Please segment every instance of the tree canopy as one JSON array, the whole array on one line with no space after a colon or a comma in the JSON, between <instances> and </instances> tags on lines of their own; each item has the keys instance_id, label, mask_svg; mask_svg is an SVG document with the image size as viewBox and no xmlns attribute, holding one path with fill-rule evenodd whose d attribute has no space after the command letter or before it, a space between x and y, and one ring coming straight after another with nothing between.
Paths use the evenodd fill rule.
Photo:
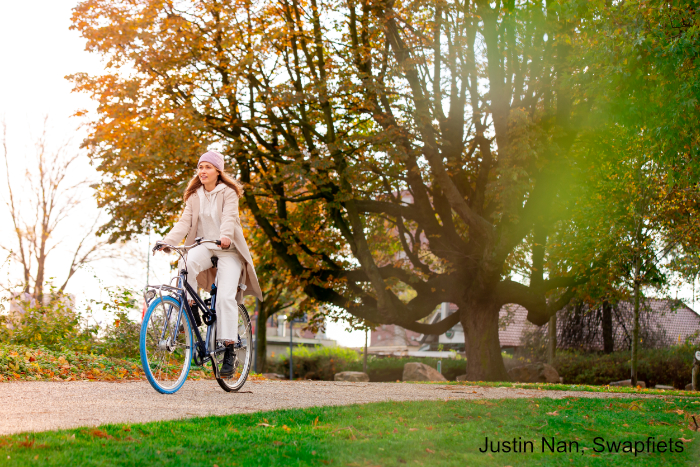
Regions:
<instances>
[{"instance_id":1,"label":"tree canopy","mask_svg":"<svg viewBox=\"0 0 700 467\"><path fill-rule=\"evenodd\" d=\"M442 333L461 321L465 330L469 379L507 379L498 344L498 314L502 304L515 303L527 308L529 321L543 325L605 262L605 252L592 247L599 232L575 215L591 203L584 188L596 170L586 144L601 124L601 113L636 97L627 82L610 59L607 40L624 42L621 56L631 56L639 45L610 26L617 21L627 28L636 18L600 2L482 2L334 0L223 1L203 0L198 2L85 0L74 9L73 26L87 39L88 49L104 56L108 65L105 75L72 75L77 90L90 93L101 104L86 144L104 177L97 196L113 217L103 228L117 239L142 231L144 218L151 218L164 231L180 211L181 195L199 154L209 145L220 147L246 186L244 203L283 264L315 300L336 306L367 322L396 324L424 333ZM442 302L456 303L460 311L433 325L421 322ZM605 100L617 91L622 97L607 105ZM627 124L615 116L611 124Z\"/></svg>"}]
</instances>

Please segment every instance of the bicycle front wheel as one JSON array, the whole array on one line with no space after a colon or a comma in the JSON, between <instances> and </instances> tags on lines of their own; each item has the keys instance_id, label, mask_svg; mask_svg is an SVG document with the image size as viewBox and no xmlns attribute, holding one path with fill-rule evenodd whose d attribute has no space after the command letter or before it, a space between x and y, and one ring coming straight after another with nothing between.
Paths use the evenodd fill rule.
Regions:
<instances>
[{"instance_id":1,"label":"bicycle front wheel","mask_svg":"<svg viewBox=\"0 0 700 467\"><path fill-rule=\"evenodd\" d=\"M240 390L246 382L251 367L252 357L252 327L248 312L243 305L239 305L238 322L238 341L235 346L234 373L229 377L220 377L217 381L221 388L228 392L234 392ZM224 363L221 360L219 367Z\"/></svg>"},{"instance_id":2,"label":"bicycle front wheel","mask_svg":"<svg viewBox=\"0 0 700 467\"><path fill-rule=\"evenodd\" d=\"M140 355L143 369L149 382L156 391L165 394L173 394L183 385L189 373L192 357L192 330L187 314L183 311L179 325L177 321L180 314L180 302L173 297L167 296L154 299L146 312L141 326L140 339Z\"/></svg>"}]
</instances>

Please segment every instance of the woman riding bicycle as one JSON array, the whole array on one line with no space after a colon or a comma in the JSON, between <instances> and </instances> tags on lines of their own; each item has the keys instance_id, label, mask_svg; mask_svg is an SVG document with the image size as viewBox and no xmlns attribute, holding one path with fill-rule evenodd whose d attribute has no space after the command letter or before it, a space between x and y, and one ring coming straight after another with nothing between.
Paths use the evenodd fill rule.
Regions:
<instances>
[{"instance_id":1,"label":"woman riding bicycle","mask_svg":"<svg viewBox=\"0 0 700 467\"><path fill-rule=\"evenodd\" d=\"M198 286L208 290L216 280L217 296L216 306L217 314L216 329L217 341L226 346L223 365L220 371L221 376L232 376L234 368L234 345L238 338L238 303L244 295L252 295L262 300L262 295L250 253L244 237L239 217L238 203L243 191L241 184L224 172L224 157L216 151L208 151L199 158L197 173L190 181L184 193L185 208L179 220L161 243L177 245L186 237L185 245L192 245L197 237L208 239L220 239L221 247L209 242L192 249L187 256L187 281L195 291ZM217 268L212 267L212 257L218 257Z\"/></svg>"}]
</instances>

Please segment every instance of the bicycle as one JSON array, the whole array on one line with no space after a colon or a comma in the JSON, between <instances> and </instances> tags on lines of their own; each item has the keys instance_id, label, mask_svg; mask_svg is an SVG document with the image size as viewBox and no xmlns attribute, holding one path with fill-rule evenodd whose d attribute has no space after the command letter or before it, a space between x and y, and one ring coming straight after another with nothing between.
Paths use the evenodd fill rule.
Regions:
<instances>
[{"instance_id":1,"label":"bicycle","mask_svg":"<svg viewBox=\"0 0 700 467\"><path fill-rule=\"evenodd\" d=\"M157 250L168 248L178 253L185 266L168 284L156 285L146 285L144 292L147 308L142 323L140 335L140 352L142 367L151 386L157 391L164 394L172 394L179 390L187 379L192 363L199 367L211 362L215 378L220 386L227 392L237 392L244 384L250 371L252 356L252 331L249 314L243 305L239 303L239 332L237 341L234 345L234 373L227 377L219 374L223 360L219 361L218 356L225 352L225 346L216 340L216 305L217 285L212 283L210 298L203 300L187 281L186 257L189 250L207 243L221 244L219 240L208 240L198 237L192 245L179 247L159 242L153 249L154 255ZM198 329L203 324L207 326L205 340ZM217 266L218 257L212 258L213 267ZM195 301L190 307L187 294ZM245 290L245 285L239 285L239 289Z\"/></svg>"}]
</instances>

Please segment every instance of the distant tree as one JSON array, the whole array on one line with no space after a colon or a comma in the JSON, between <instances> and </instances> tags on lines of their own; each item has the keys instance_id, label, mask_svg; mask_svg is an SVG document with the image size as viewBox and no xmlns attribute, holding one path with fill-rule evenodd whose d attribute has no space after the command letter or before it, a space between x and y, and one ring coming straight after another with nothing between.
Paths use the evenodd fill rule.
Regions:
<instances>
[{"instance_id":1,"label":"distant tree","mask_svg":"<svg viewBox=\"0 0 700 467\"><path fill-rule=\"evenodd\" d=\"M80 268L95 261L115 255L106 240L100 240L95 237L95 232L100 223L98 215L84 223L85 218L78 212L90 195L86 192L87 182L82 176L75 176L77 153L71 156L68 144L51 147L47 135L47 122L45 118L43 132L34 144L35 154L27 158L10 154L7 143L7 126L4 121L2 138L7 192L5 202L15 236L0 245L9 255L10 259L22 268L22 289L41 302L43 298L50 256L59 248L71 248L71 261L66 266L66 273L56 285L54 293L63 294L70 280ZM16 176L10 165L9 160L26 160L26 166L22 168L23 176ZM72 226L68 241L55 235L58 229Z\"/></svg>"}]
</instances>

